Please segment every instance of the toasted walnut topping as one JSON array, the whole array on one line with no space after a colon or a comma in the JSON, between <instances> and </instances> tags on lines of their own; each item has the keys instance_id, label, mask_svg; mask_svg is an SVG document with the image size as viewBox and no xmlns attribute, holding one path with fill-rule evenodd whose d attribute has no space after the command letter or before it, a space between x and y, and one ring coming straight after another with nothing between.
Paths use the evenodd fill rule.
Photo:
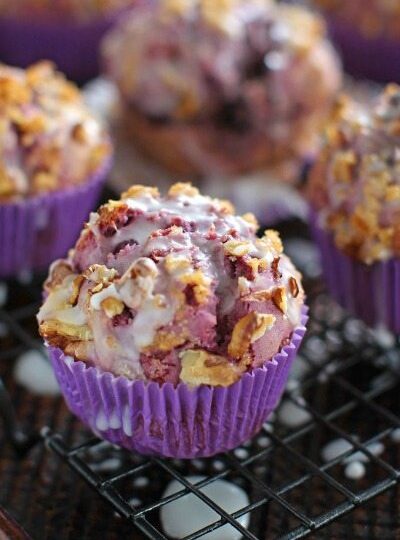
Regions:
<instances>
[{"instance_id":1,"label":"toasted walnut topping","mask_svg":"<svg viewBox=\"0 0 400 540\"><path fill-rule=\"evenodd\" d=\"M67 342L64 350L65 354L71 356L76 359L85 362L90 360L95 357L95 349L93 341L73 341L71 342Z\"/></svg>"},{"instance_id":2,"label":"toasted walnut topping","mask_svg":"<svg viewBox=\"0 0 400 540\"><path fill-rule=\"evenodd\" d=\"M0 107L12 105L20 105L28 103L30 100L32 95L30 89L24 86L23 82L4 76L0 76Z\"/></svg>"},{"instance_id":3,"label":"toasted walnut topping","mask_svg":"<svg viewBox=\"0 0 400 540\"><path fill-rule=\"evenodd\" d=\"M147 257L141 257L135 261L130 267L127 272L132 279L135 279L139 277L143 278L148 277L156 278L159 272L156 265L153 260Z\"/></svg>"},{"instance_id":4,"label":"toasted walnut topping","mask_svg":"<svg viewBox=\"0 0 400 540\"><path fill-rule=\"evenodd\" d=\"M191 267L191 263L189 259L181 255L169 254L165 259L165 267L167 271L172 274L178 272L187 270Z\"/></svg>"},{"instance_id":5,"label":"toasted walnut topping","mask_svg":"<svg viewBox=\"0 0 400 540\"><path fill-rule=\"evenodd\" d=\"M244 220L248 223L256 230L258 230L259 226L259 224L256 218L253 213L246 213L241 216L243 220Z\"/></svg>"},{"instance_id":6,"label":"toasted walnut topping","mask_svg":"<svg viewBox=\"0 0 400 540\"><path fill-rule=\"evenodd\" d=\"M299 294L299 286L296 279L294 277L290 277L289 280L289 288L290 292L294 298L298 298L297 297Z\"/></svg>"},{"instance_id":7,"label":"toasted walnut topping","mask_svg":"<svg viewBox=\"0 0 400 540\"><path fill-rule=\"evenodd\" d=\"M275 280L279 280L282 276L282 274L279 270L279 267L280 257L275 257L271 264L271 268L273 277Z\"/></svg>"},{"instance_id":8,"label":"toasted walnut topping","mask_svg":"<svg viewBox=\"0 0 400 540\"><path fill-rule=\"evenodd\" d=\"M108 318L112 319L114 316L119 315L123 312L125 307L123 302L116 298L110 296L102 300L100 305L103 310Z\"/></svg>"},{"instance_id":9,"label":"toasted walnut topping","mask_svg":"<svg viewBox=\"0 0 400 540\"><path fill-rule=\"evenodd\" d=\"M180 375L180 379L187 384L195 386L203 384L214 386L228 386L239 380L241 373L241 367L229 362L222 356L215 355L203 350L192 350L188 349L180 354L182 368Z\"/></svg>"},{"instance_id":10,"label":"toasted walnut topping","mask_svg":"<svg viewBox=\"0 0 400 540\"><path fill-rule=\"evenodd\" d=\"M104 285L110 283L118 276L118 272L114 269L108 269L105 265L93 264L84 271L82 275L87 279L96 283L100 283Z\"/></svg>"},{"instance_id":11,"label":"toasted walnut topping","mask_svg":"<svg viewBox=\"0 0 400 540\"><path fill-rule=\"evenodd\" d=\"M68 262L62 260L55 263L51 266L49 275L44 285L44 288L47 293L49 293L56 288L61 285L66 277L74 273L71 266Z\"/></svg>"},{"instance_id":12,"label":"toasted walnut topping","mask_svg":"<svg viewBox=\"0 0 400 540\"><path fill-rule=\"evenodd\" d=\"M178 347L184 344L187 340L187 333L183 331L181 332L174 332L166 330L158 330L154 337L153 341L151 345L144 348L142 352L149 352L156 351L169 352Z\"/></svg>"},{"instance_id":13,"label":"toasted walnut topping","mask_svg":"<svg viewBox=\"0 0 400 540\"><path fill-rule=\"evenodd\" d=\"M32 182L34 190L39 193L39 192L52 191L56 189L58 185L58 181L57 176L49 172L37 172L32 178Z\"/></svg>"},{"instance_id":14,"label":"toasted walnut topping","mask_svg":"<svg viewBox=\"0 0 400 540\"><path fill-rule=\"evenodd\" d=\"M246 265L250 267L252 271L254 278L258 273L262 273L266 270L268 265L266 259L252 258L250 258L245 261Z\"/></svg>"},{"instance_id":15,"label":"toasted walnut topping","mask_svg":"<svg viewBox=\"0 0 400 540\"><path fill-rule=\"evenodd\" d=\"M275 322L276 318L271 314L266 314L255 312L253 311L241 318L236 324L233 330L230 342L228 346L228 354L235 359L239 359L245 355L251 344L262 337L267 330L271 329Z\"/></svg>"},{"instance_id":16,"label":"toasted walnut topping","mask_svg":"<svg viewBox=\"0 0 400 540\"><path fill-rule=\"evenodd\" d=\"M47 340L51 342L52 337L57 336L65 337L73 341L87 341L92 339L93 337L91 330L87 325L76 325L64 323L58 320L46 320L40 324L39 330L41 335Z\"/></svg>"},{"instance_id":17,"label":"toasted walnut topping","mask_svg":"<svg viewBox=\"0 0 400 540\"><path fill-rule=\"evenodd\" d=\"M219 210L228 215L234 215L235 213L235 207L229 200L221 199L219 201Z\"/></svg>"},{"instance_id":18,"label":"toasted walnut topping","mask_svg":"<svg viewBox=\"0 0 400 540\"><path fill-rule=\"evenodd\" d=\"M386 191L386 195L385 197L387 202L396 202L400 201L400 186L398 185L389 185Z\"/></svg>"},{"instance_id":19,"label":"toasted walnut topping","mask_svg":"<svg viewBox=\"0 0 400 540\"><path fill-rule=\"evenodd\" d=\"M68 301L73 307L77 304L79 296L80 290L85 279L82 275L78 275L74 280L72 284L72 292Z\"/></svg>"},{"instance_id":20,"label":"toasted walnut topping","mask_svg":"<svg viewBox=\"0 0 400 540\"><path fill-rule=\"evenodd\" d=\"M173 185L172 185L169 190L168 192L168 196L172 197L176 197L180 195L185 195L191 197L195 197L199 195L199 190L195 187L193 187L191 183L177 183Z\"/></svg>"},{"instance_id":21,"label":"toasted walnut topping","mask_svg":"<svg viewBox=\"0 0 400 540\"><path fill-rule=\"evenodd\" d=\"M159 198L160 196L159 190L155 187L153 187L142 185L133 185L126 191L121 194L121 199L134 198L138 198L146 196L154 197L155 198Z\"/></svg>"},{"instance_id":22,"label":"toasted walnut topping","mask_svg":"<svg viewBox=\"0 0 400 540\"><path fill-rule=\"evenodd\" d=\"M251 302L262 302L271 300L274 289L270 288L272 289L265 290L255 291L248 294L243 297L243 300Z\"/></svg>"},{"instance_id":23,"label":"toasted walnut topping","mask_svg":"<svg viewBox=\"0 0 400 540\"><path fill-rule=\"evenodd\" d=\"M280 237L279 233L275 230L269 229L264 232L264 236L263 238L271 245L273 249L279 253L283 253L283 246Z\"/></svg>"},{"instance_id":24,"label":"toasted walnut topping","mask_svg":"<svg viewBox=\"0 0 400 540\"><path fill-rule=\"evenodd\" d=\"M227 254L234 257L242 257L248 254L252 249L252 245L249 241L245 240L236 240L232 239L224 243L224 249Z\"/></svg>"},{"instance_id":25,"label":"toasted walnut topping","mask_svg":"<svg viewBox=\"0 0 400 540\"><path fill-rule=\"evenodd\" d=\"M203 274L204 273L199 270L191 273L185 274L179 278L184 284L192 286L195 298L198 304L204 304L208 300L210 293L210 289L211 279Z\"/></svg>"},{"instance_id":26,"label":"toasted walnut topping","mask_svg":"<svg viewBox=\"0 0 400 540\"><path fill-rule=\"evenodd\" d=\"M183 15L187 10L189 5L187 0L163 0L161 4L164 10L174 15Z\"/></svg>"},{"instance_id":27,"label":"toasted walnut topping","mask_svg":"<svg viewBox=\"0 0 400 540\"><path fill-rule=\"evenodd\" d=\"M357 162L356 154L351 150L346 150L348 151L339 152L335 159L333 163L333 173L336 179L340 182L344 182L349 183L352 179L354 168Z\"/></svg>"},{"instance_id":28,"label":"toasted walnut topping","mask_svg":"<svg viewBox=\"0 0 400 540\"><path fill-rule=\"evenodd\" d=\"M272 299L277 308L284 314L286 314L287 310L287 297L285 289L283 286L274 289L272 293Z\"/></svg>"},{"instance_id":29,"label":"toasted walnut topping","mask_svg":"<svg viewBox=\"0 0 400 540\"><path fill-rule=\"evenodd\" d=\"M88 137L84 124L80 123L76 124L72 130L72 137L75 141L79 143L84 144L88 141Z\"/></svg>"}]
</instances>

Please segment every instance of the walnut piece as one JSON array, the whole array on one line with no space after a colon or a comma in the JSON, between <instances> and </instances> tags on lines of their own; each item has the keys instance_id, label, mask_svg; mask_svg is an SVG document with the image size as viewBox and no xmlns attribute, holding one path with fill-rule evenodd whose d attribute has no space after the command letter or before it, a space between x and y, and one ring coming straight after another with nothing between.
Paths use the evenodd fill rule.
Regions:
<instances>
[{"instance_id":1,"label":"walnut piece","mask_svg":"<svg viewBox=\"0 0 400 540\"><path fill-rule=\"evenodd\" d=\"M44 285L44 288L47 293L49 293L55 289L63 283L64 279L74 273L70 264L64 260L60 260L53 264L51 267L49 275Z\"/></svg>"},{"instance_id":2,"label":"walnut piece","mask_svg":"<svg viewBox=\"0 0 400 540\"><path fill-rule=\"evenodd\" d=\"M186 285L192 286L195 298L198 304L204 304L207 300L210 294L210 289L211 279L203 274L200 270L195 270L197 271L191 273L185 274L180 277L180 281Z\"/></svg>"},{"instance_id":3,"label":"walnut piece","mask_svg":"<svg viewBox=\"0 0 400 540\"><path fill-rule=\"evenodd\" d=\"M290 277L289 280L289 289L291 294L295 299L299 295L300 289L299 291L299 286L296 279L294 277Z\"/></svg>"},{"instance_id":4,"label":"walnut piece","mask_svg":"<svg viewBox=\"0 0 400 540\"><path fill-rule=\"evenodd\" d=\"M272 293L272 299L277 308L284 314L286 314L288 305L287 301L287 297L285 289L285 287L281 286L279 286L274 289Z\"/></svg>"},{"instance_id":5,"label":"walnut piece","mask_svg":"<svg viewBox=\"0 0 400 540\"><path fill-rule=\"evenodd\" d=\"M252 249L252 245L249 241L243 240L238 240L232 239L224 243L224 249L227 254L234 257L242 257L248 254Z\"/></svg>"},{"instance_id":6,"label":"walnut piece","mask_svg":"<svg viewBox=\"0 0 400 540\"><path fill-rule=\"evenodd\" d=\"M145 196L148 196L156 198L160 197L159 190L155 187L148 186L142 185L133 185L126 191L121 194L121 199L133 198L137 198Z\"/></svg>"},{"instance_id":7,"label":"walnut piece","mask_svg":"<svg viewBox=\"0 0 400 540\"><path fill-rule=\"evenodd\" d=\"M59 336L67 338L72 341L90 341L93 337L91 329L86 325L76 325L64 323L58 320L46 320L41 323L39 328L41 336L50 342L54 336Z\"/></svg>"},{"instance_id":8,"label":"walnut piece","mask_svg":"<svg viewBox=\"0 0 400 540\"><path fill-rule=\"evenodd\" d=\"M230 342L228 346L228 354L237 360L243 357L248 350L250 345L262 337L266 331L271 329L275 322L276 318L271 314L264 314L253 311L241 318L236 324L233 330Z\"/></svg>"},{"instance_id":9,"label":"walnut piece","mask_svg":"<svg viewBox=\"0 0 400 540\"><path fill-rule=\"evenodd\" d=\"M181 195L185 195L190 197L194 197L198 195L199 195L199 190L195 187L193 187L191 183L174 183L170 188L168 192L168 196L172 197L176 197Z\"/></svg>"},{"instance_id":10,"label":"walnut piece","mask_svg":"<svg viewBox=\"0 0 400 540\"><path fill-rule=\"evenodd\" d=\"M243 220L244 220L250 225L255 229L253 230L258 230L259 226L259 224L254 214L249 212L250 213L246 213L241 216Z\"/></svg>"},{"instance_id":11,"label":"walnut piece","mask_svg":"<svg viewBox=\"0 0 400 540\"><path fill-rule=\"evenodd\" d=\"M123 312L125 307L123 302L117 298L111 297L107 297L101 301L100 305L103 310L108 318L112 318L117 315L119 315Z\"/></svg>"},{"instance_id":12,"label":"walnut piece","mask_svg":"<svg viewBox=\"0 0 400 540\"><path fill-rule=\"evenodd\" d=\"M212 354L204 350L193 350L189 349L184 351L180 354L182 368L180 375L180 379L187 384L195 386L202 384L207 384L213 386L228 386L234 383L239 379L242 372L241 367L227 361L226 357Z\"/></svg>"},{"instance_id":13,"label":"walnut piece","mask_svg":"<svg viewBox=\"0 0 400 540\"><path fill-rule=\"evenodd\" d=\"M74 280L72 284L72 292L68 301L73 307L77 304L79 296L80 290L85 280L85 279L82 275L78 275Z\"/></svg>"}]
</instances>

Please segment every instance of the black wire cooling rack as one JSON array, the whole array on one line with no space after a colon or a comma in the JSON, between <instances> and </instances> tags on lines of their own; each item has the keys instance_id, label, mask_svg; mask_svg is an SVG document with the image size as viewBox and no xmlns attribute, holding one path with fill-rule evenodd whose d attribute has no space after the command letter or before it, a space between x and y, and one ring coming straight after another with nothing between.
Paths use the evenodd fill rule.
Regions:
<instances>
[{"instance_id":1,"label":"black wire cooling rack","mask_svg":"<svg viewBox=\"0 0 400 540\"><path fill-rule=\"evenodd\" d=\"M6 438L20 455L21 463L44 446L63 463L74 473L68 491L70 512L79 512L79 505L86 505L75 493L85 481L98 495L90 500L90 508L104 500L107 506L99 506L97 532L77 530L64 535L57 519L47 538L113 538L109 522L113 521L114 531L130 531L134 539L167 540L160 519L160 509L188 494L194 495L215 512L215 521L185 536L184 540L195 540L228 524L245 538L253 540L302 538L314 532L316 538L400 539L399 490L391 489L390 508L368 510L367 502L399 484L400 474L400 342L383 331L370 331L359 322L346 316L324 293L317 279L307 280L311 317L308 334L295 365L281 408L254 439L236 450L213 458L188 461L147 458L121 450L91 436L80 427L77 442L70 435L72 418L63 410L62 424L70 427L63 434L51 427L43 427L39 433L30 433L18 427L12 405L31 398L14 387L9 368L0 370L8 386L12 388L11 399L0 385L0 407L4 421ZM9 300L0 311L0 366L11 362L27 349L41 349L37 339L34 318L40 299L40 279L27 283L9 282ZM243 488L249 497L249 504L233 513L226 512L203 492L203 488L222 478ZM305 273L314 271L314 263L310 264L312 248L308 241L291 238L288 245L293 252L302 252L304 259L298 261ZM342 454L323 460L323 449L335 439L340 439L345 446ZM181 484L180 491L167 497L162 496L166 486L173 479ZM357 480L348 467L355 460L366 473ZM0 503L6 507L11 491L0 483ZM346 534L333 528L347 514ZM251 517L248 529L241 526L240 518L247 514ZM46 410L47 425L53 424L52 412ZM191 482L190 475L201 475L200 481ZM109 531L98 537L100 526ZM233 538L232 528L225 540ZM50 497L57 497L54 487Z\"/></svg>"}]
</instances>

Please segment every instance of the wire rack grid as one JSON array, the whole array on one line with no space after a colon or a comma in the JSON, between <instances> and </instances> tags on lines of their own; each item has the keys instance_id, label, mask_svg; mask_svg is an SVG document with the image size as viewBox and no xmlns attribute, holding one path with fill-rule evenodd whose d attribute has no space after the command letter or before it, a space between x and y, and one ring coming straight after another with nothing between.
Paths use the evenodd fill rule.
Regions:
<instances>
[{"instance_id":1,"label":"wire rack grid","mask_svg":"<svg viewBox=\"0 0 400 540\"><path fill-rule=\"evenodd\" d=\"M5 422L5 437L26 460L40 446L45 446L74 472L70 503L78 505L80 500L75 494L80 479L88 484L107 505L109 519L116 522L115 529L132 525L139 538L168 539L160 520L160 509L191 494L215 512L214 517L208 524L181 537L185 540L195 540L219 529L228 531L226 538L242 537L253 540L302 538L313 533L319 538L335 538L334 527L346 513L351 516L352 538L374 539L371 527L376 527L376 516L367 512L367 502L390 489L392 505L398 507L400 498L396 489L400 476L400 444L399 391L400 345L397 339L382 332L371 332L358 321L348 317L327 297L316 279L307 282L311 315L308 335L303 345L281 406L275 418L269 419L255 439L234 451L208 459L187 461L144 457L126 452L90 436L83 428L72 430L70 416L63 410L62 429L47 411L47 427L28 433L17 424L11 405L24 400L19 390L15 395L9 368L0 370L7 386L11 388L11 401L0 385L0 404ZM43 350L36 336L34 317L39 304L41 279L28 283L14 282L7 284L12 296L0 310L0 326L3 330L0 340L0 364L11 363L27 349ZM208 496L205 488L219 480L227 480L243 488L250 498L247 505L230 513ZM395 538L400 532L399 512L388 511L377 538ZM340 439L343 450L338 455L324 456L328 444ZM165 486L174 479L182 486L177 493L164 497ZM0 503L6 506L11 494L0 485ZM357 479L354 472L361 469L366 473ZM245 516L249 517L249 527L242 525ZM89 531L79 538L94 538ZM102 512L101 523L105 523L107 512ZM2 455L0 450L0 474Z\"/></svg>"}]
</instances>

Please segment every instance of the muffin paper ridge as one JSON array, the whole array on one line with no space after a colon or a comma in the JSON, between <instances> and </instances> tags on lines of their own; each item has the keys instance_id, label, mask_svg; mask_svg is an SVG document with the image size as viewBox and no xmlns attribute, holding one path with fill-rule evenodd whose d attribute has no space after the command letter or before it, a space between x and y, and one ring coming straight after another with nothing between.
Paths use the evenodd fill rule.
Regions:
<instances>
[{"instance_id":1,"label":"muffin paper ridge","mask_svg":"<svg viewBox=\"0 0 400 540\"><path fill-rule=\"evenodd\" d=\"M41 21L23 20L19 18L0 17L0 56L3 62L22 67L26 67L30 64L42 59L49 59L55 63L60 71L64 72L70 79L80 82L84 82L98 75L100 68L98 54L99 44L103 36L120 15L116 14L105 17L100 17L85 23L70 23L63 21Z\"/></svg>"},{"instance_id":2,"label":"muffin paper ridge","mask_svg":"<svg viewBox=\"0 0 400 540\"><path fill-rule=\"evenodd\" d=\"M80 185L9 203L0 203L0 278L7 277L24 270L33 271L46 269L50 263L56 259L66 255L77 239L82 228L83 222L87 220L90 211L94 209L111 166L112 158L108 157L104 162L91 176Z\"/></svg>"},{"instance_id":3,"label":"muffin paper ridge","mask_svg":"<svg viewBox=\"0 0 400 540\"><path fill-rule=\"evenodd\" d=\"M170 383L165 383L161 386L154 382L134 381L112 375L65 356L61 350L49 347L49 354L56 376L69 409L99 436L113 443L143 454L151 454L177 458L207 457L234 448L253 436L261 427L280 400L290 369L306 330L308 308L303 306L301 325L294 330L290 343L261 367L243 375L239 381L228 387L213 387L202 385L193 389L182 383L175 387Z\"/></svg>"},{"instance_id":4,"label":"muffin paper ridge","mask_svg":"<svg viewBox=\"0 0 400 540\"><path fill-rule=\"evenodd\" d=\"M355 27L345 21L340 20L334 16L327 16L328 30L333 41L342 54L345 69L351 74L358 77L367 78L380 82L396 82L400 83L400 56L399 52L400 44L400 39L396 40L388 38L384 35L370 38L363 36L361 32Z\"/></svg>"},{"instance_id":5,"label":"muffin paper ridge","mask_svg":"<svg viewBox=\"0 0 400 540\"><path fill-rule=\"evenodd\" d=\"M382 325L396 334L400 334L400 309L398 301L400 294L400 258L393 258L382 262L378 262L368 265L350 257L340 251L335 245L331 234L320 227L317 221L317 214L312 210L310 216L310 225L312 234L319 248L324 278L330 293L335 300L351 314L361 319L370 326Z\"/></svg>"}]
</instances>

